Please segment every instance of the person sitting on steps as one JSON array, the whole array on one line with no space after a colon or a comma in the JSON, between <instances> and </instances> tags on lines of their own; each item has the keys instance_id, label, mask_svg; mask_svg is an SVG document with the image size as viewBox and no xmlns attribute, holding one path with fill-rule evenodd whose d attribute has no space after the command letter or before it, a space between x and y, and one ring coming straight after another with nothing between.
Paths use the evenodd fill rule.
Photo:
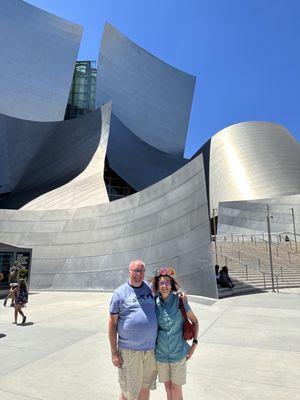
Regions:
<instances>
[{"instance_id":1,"label":"person sitting on steps","mask_svg":"<svg viewBox=\"0 0 300 400\"><path fill-rule=\"evenodd\" d=\"M235 286L232 281L228 274L228 270L227 266L223 266L223 267L220 272L219 277L220 282L220 286L225 288L226 287L230 288L231 289Z\"/></svg>"}]
</instances>

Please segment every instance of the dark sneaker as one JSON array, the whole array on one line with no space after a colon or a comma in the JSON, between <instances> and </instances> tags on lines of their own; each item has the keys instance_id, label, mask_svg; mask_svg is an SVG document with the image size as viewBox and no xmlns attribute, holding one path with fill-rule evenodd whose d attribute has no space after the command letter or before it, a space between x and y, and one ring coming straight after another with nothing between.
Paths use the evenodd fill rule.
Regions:
<instances>
[{"instance_id":1,"label":"dark sneaker","mask_svg":"<svg viewBox=\"0 0 300 400\"><path fill-rule=\"evenodd\" d=\"M24 316L22 320L22 324L23 326L26 322L26 316Z\"/></svg>"}]
</instances>

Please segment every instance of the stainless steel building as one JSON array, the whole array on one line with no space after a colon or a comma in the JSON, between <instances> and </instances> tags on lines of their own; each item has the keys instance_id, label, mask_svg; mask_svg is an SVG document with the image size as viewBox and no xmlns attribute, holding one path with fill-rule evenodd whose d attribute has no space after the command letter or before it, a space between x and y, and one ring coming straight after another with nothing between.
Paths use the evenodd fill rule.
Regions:
<instances>
[{"instance_id":1,"label":"stainless steel building","mask_svg":"<svg viewBox=\"0 0 300 400\"><path fill-rule=\"evenodd\" d=\"M60 208L99 203L108 201L103 177L104 163L106 151L111 109L111 103L91 113L78 119L56 122L35 122L22 120L11 117L0 115L0 138L1 148L4 156L0 160L0 188L2 195L0 199L0 208L18 209L24 206L42 208Z\"/></svg>"},{"instance_id":2,"label":"stainless steel building","mask_svg":"<svg viewBox=\"0 0 300 400\"><path fill-rule=\"evenodd\" d=\"M196 154L203 153L206 173L210 210L218 208L218 202L242 200L251 200L290 195L300 193L300 146L286 128L274 123L264 122L243 122L228 127L215 134Z\"/></svg>"},{"instance_id":3,"label":"stainless steel building","mask_svg":"<svg viewBox=\"0 0 300 400\"><path fill-rule=\"evenodd\" d=\"M300 190L300 146L284 127L269 122L245 122L227 127L212 137L190 161L183 158L186 136L196 78L165 63L141 48L107 23L105 27L99 55L96 98L99 108L89 114L67 121L59 121L64 115L82 28L18 0L0 0L0 51L11 63L8 87L6 69L0 77L5 96L0 101L0 143L2 154L0 161L0 241L9 245L32 249L32 265L31 286L38 289L58 289L111 290L126 279L128 264L133 259L142 258L146 263L149 276L157 266L171 265L177 270L179 279L189 293L212 297L218 297L212 260L209 212L219 207L219 231L248 226L255 230L264 219L258 214L268 201L279 209L297 203ZM107 165L128 187L128 197L109 202L104 176ZM249 215L241 222L239 217L243 206ZM277 196L288 196L280 202L272 200ZM218 203L238 200L244 203ZM20 51L20 36L25 49ZM4 36L12 42L8 47Z\"/></svg>"},{"instance_id":4,"label":"stainless steel building","mask_svg":"<svg viewBox=\"0 0 300 400\"><path fill-rule=\"evenodd\" d=\"M103 33L98 64L96 103L97 107L109 101L113 102L113 113L138 139L163 152L183 157L186 138L196 78L167 64L140 47L118 31L111 24L106 24Z\"/></svg>"},{"instance_id":5,"label":"stainless steel building","mask_svg":"<svg viewBox=\"0 0 300 400\"><path fill-rule=\"evenodd\" d=\"M267 206L268 204L271 217L270 223L272 233L280 233L284 232L289 233L294 237L294 230L300 234L300 192L298 195L279 197L249 201L222 202L219 206L218 234L223 234L234 233L246 235L251 234L259 234L267 232ZM300 242L300 235L297 241Z\"/></svg>"},{"instance_id":6,"label":"stainless steel building","mask_svg":"<svg viewBox=\"0 0 300 400\"><path fill-rule=\"evenodd\" d=\"M82 32L82 27L31 5L21 0L0 0L0 85L1 89L0 106L0 113L22 119L37 121L63 121Z\"/></svg>"},{"instance_id":7,"label":"stainless steel building","mask_svg":"<svg viewBox=\"0 0 300 400\"><path fill-rule=\"evenodd\" d=\"M211 250L208 214L202 156L200 156L170 176L152 186L129 197L106 204L92 206L54 210L0 210L1 241L20 247L33 248L32 259L31 286L37 289L60 289L111 290L125 281L128 275L128 266L131 260L139 258L145 260L147 267L147 275L151 276L157 267L171 265L176 269L179 281L190 294L196 294L215 298L217 295Z\"/></svg>"}]
</instances>

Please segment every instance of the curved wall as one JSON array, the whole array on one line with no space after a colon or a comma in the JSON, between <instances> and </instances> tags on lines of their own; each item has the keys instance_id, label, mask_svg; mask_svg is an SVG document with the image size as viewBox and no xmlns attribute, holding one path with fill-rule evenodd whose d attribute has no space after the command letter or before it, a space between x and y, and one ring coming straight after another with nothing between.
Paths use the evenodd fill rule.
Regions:
<instances>
[{"instance_id":1,"label":"curved wall","mask_svg":"<svg viewBox=\"0 0 300 400\"><path fill-rule=\"evenodd\" d=\"M43 121L54 121L63 120L81 38L82 31L81 27L31 5L21 0L0 0L0 86L1 90L0 105L0 113L26 120Z\"/></svg>"},{"instance_id":2,"label":"curved wall","mask_svg":"<svg viewBox=\"0 0 300 400\"><path fill-rule=\"evenodd\" d=\"M46 209L46 210L67 208L68 209L104 203L108 203L109 200L104 179L104 169L107 145L109 135L111 111L111 102L101 107L101 129L96 130L100 137L99 144L89 163L83 171L68 183L46 193L27 203L22 209ZM86 135L86 131L82 131L82 135Z\"/></svg>"},{"instance_id":3,"label":"curved wall","mask_svg":"<svg viewBox=\"0 0 300 400\"><path fill-rule=\"evenodd\" d=\"M181 156L165 153L148 144L135 135L112 113L109 139L108 143L107 156L111 168L131 186L137 191L142 190L168 176L189 162Z\"/></svg>"},{"instance_id":4,"label":"curved wall","mask_svg":"<svg viewBox=\"0 0 300 400\"><path fill-rule=\"evenodd\" d=\"M98 65L96 103L97 107L112 100L113 104L113 112L132 133L151 146L167 153L183 156L196 78L165 63L134 43L109 24L106 23L102 39Z\"/></svg>"},{"instance_id":5,"label":"curved wall","mask_svg":"<svg viewBox=\"0 0 300 400\"><path fill-rule=\"evenodd\" d=\"M270 221L272 233L289 232L294 232L293 224L292 209L293 207L296 232L300 235L300 194L296 195L269 199L265 199L254 201L246 201L228 202L220 203L219 207L218 224L218 234L236 233L240 234L267 233L267 205L270 205L270 213L272 217Z\"/></svg>"},{"instance_id":6,"label":"curved wall","mask_svg":"<svg viewBox=\"0 0 300 400\"><path fill-rule=\"evenodd\" d=\"M210 210L218 207L219 202L243 200L250 200L295 194L300 193L300 146L288 131L283 126L267 122L244 122L227 127L212 137L210 141L210 145L206 144L197 154L203 152L208 180Z\"/></svg>"},{"instance_id":7,"label":"curved wall","mask_svg":"<svg viewBox=\"0 0 300 400\"><path fill-rule=\"evenodd\" d=\"M98 166L102 165L98 172L99 176L98 183L94 183L88 190L92 193L89 195L93 198L93 191L99 191L99 186L103 187L103 165L107 142L111 104L77 119L59 122L33 122L0 115L0 141L3 146L1 147L3 156L0 160L0 193L10 192L10 196L0 201L0 208L20 208L34 199L72 180L88 168L89 174L95 161L95 153L98 157L96 162ZM76 202L83 193L76 194L73 200L68 203L68 207L82 204ZM65 201L62 196L61 198L64 202L54 201L53 206L61 208ZM105 140L101 143L101 128L105 129ZM104 112L104 118L106 122L102 122L102 112ZM45 204L40 203L41 208L45 208ZM98 199L99 203L103 198L102 196ZM51 208L50 204L46 205Z\"/></svg>"},{"instance_id":8,"label":"curved wall","mask_svg":"<svg viewBox=\"0 0 300 400\"><path fill-rule=\"evenodd\" d=\"M18 211L8 210L0 210L0 241L11 244L33 248L33 255L31 279L31 287L38 289L58 289L111 290L126 281L128 274L128 266L131 260L139 258L146 262L148 276L152 275L154 268L171 265L176 269L179 280L188 293L213 297L217 297L216 285L211 252L210 235L202 156L201 155L175 173L154 185L129 197L106 204L65 210L47 210L43 211L23 210Z\"/></svg>"}]
</instances>

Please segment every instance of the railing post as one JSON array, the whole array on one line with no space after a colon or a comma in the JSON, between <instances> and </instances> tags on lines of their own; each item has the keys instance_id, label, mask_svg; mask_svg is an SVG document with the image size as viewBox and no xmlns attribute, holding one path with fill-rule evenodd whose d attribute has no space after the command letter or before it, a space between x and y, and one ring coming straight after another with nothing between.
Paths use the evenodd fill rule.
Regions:
<instances>
[{"instance_id":1,"label":"railing post","mask_svg":"<svg viewBox=\"0 0 300 400\"><path fill-rule=\"evenodd\" d=\"M265 277L265 273L263 273L264 285L265 290L266 288L266 284Z\"/></svg>"},{"instance_id":2,"label":"railing post","mask_svg":"<svg viewBox=\"0 0 300 400\"><path fill-rule=\"evenodd\" d=\"M218 263L218 259L217 242L217 238L216 223L215 208L213 208L213 226L214 232L215 246L216 262L217 265Z\"/></svg>"},{"instance_id":3,"label":"railing post","mask_svg":"<svg viewBox=\"0 0 300 400\"><path fill-rule=\"evenodd\" d=\"M246 272L246 280L248 280L248 266L249 265L245 264Z\"/></svg>"},{"instance_id":4,"label":"railing post","mask_svg":"<svg viewBox=\"0 0 300 400\"><path fill-rule=\"evenodd\" d=\"M279 288L278 279L278 275L275 275L276 279L277 287L277 293L279 293Z\"/></svg>"},{"instance_id":5,"label":"railing post","mask_svg":"<svg viewBox=\"0 0 300 400\"><path fill-rule=\"evenodd\" d=\"M272 257L271 238L271 231L270 218L271 218L269 205L267 205L267 227L268 233L269 247L270 265L271 274L272 288L273 293L275 290L274 281L273 262Z\"/></svg>"},{"instance_id":6,"label":"railing post","mask_svg":"<svg viewBox=\"0 0 300 400\"><path fill-rule=\"evenodd\" d=\"M294 209L292 208L291 207L292 215L293 229L294 233L295 245L295 250L297 254L297 236L296 232L295 219Z\"/></svg>"},{"instance_id":7,"label":"railing post","mask_svg":"<svg viewBox=\"0 0 300 400\"><path fill-rule=\"evenodd\" d=\"M233 233L231 233L231 242L233 242Z\"/></svg>"},{"instance_id":8,"label":"railing post","mask_svg":"<svg viewBox=\"0 0 300 400\"><path fill-rule=\"evenodd\" d=\"M244 243L244 235L242 233L242 243Z\"/></svg>"},{"instance_id":9,"label":"railing post","mask_svg":"<svg viewBox=\"0 0 300 400\"><path fill-rule=\"evenodd\" d=\"M283 281L283 270L282 266L280 266L281 271L282 283ZM278 286L278 281L277 284Z\"/></svg>"},{"instance_id":10,"label":"railing post","mask_svg":"<svg viewBox=\"0 0 300 400\"><path fill-rule=\"evenodd\" d=\"M261 259L259 256L258 261L258 266L260 272L261 266Z\"/></svg>"}]
</instances>

